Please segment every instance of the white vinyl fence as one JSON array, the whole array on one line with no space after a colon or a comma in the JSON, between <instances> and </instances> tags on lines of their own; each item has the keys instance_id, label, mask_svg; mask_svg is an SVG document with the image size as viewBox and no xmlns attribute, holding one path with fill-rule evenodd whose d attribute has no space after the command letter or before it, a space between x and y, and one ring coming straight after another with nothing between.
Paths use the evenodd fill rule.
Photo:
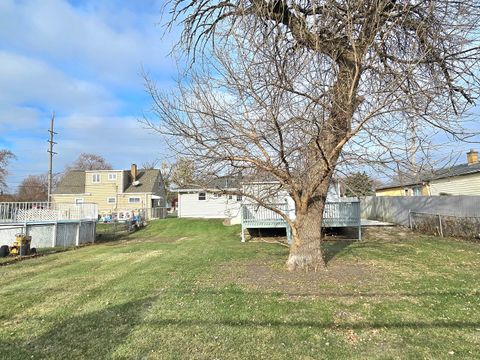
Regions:
<instances>
[{"instance_id":1,"label":"white vinyl fence","mask_svg":"<svg viewBox=\"0 0 480 360\"><path fill-rule=\"evenodd\" d=\"M77 204L67 203L33 202L0 202L0 223L16 223L48 221L66 221L89 220L97 220L98 214L98 207L96 204L88 203Z\"/></svg>"}]
</instances>

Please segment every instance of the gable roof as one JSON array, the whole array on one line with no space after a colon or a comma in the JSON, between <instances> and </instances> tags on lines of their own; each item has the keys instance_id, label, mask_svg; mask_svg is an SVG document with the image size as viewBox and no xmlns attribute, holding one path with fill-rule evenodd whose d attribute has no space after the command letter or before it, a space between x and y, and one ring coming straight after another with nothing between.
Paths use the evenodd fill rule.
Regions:
<instances>
[{"instance_id":1,"label":"gable roof","mask_svg":"<svg viewBox=\"0 0 480 360\"><path fill-rule=\"evenodd\" d=\"M53 194L81 194L85 193L85 170L72 170L65 174L62 178L57 185L55 191L54 189Z\"/></svg>"},{"instance_id":2,"label":"gable roof","mask_svg":"<svg viewBox=\"0 0 480 360\"><path fill-rule=\"evenodd\" d=\"M159 170L155 169L151 169L143 170L142 169L138 171L136 180L139 181L139 185L135 186L129 181L128 185L124 191L124 193L137 193L154 192L157 184L157 179L159 176ZM131 175L130 171L127 172Z\"/></svg>"},{"instance_id":3,"label":"gable roof","mask_svg":"<svg viewBox=\"0 0 480 360\"><path fill-rule=\"evenodd\" d=\"M129 174L129 179L123 192L124 193L146 193L150 192L155 193L157 188L157 180L159 177L160 170L156 169L140 169L137 174L137 179L140 185L136 186L132 185L131 178L131 174L130 170L124 170ZM70 170L59 182L56 188L53 192L53 194L85 194L85 181L86 177L85 170ZM119 170L111 170L115 172Z\"/></svg>"},{"instance_id":4,"label":"gable roof","mask_svg":"<svg viewBox=\"0 0 480 360\"><path fill-rule=\"evenodd\" d=\"M436 170L430 174L429 180L433 180L451 177L456 176L471 174L475 173L480 172L480 163L470 164L464 164L453 166L449 168Z\"/></svg>"}]
</instances>

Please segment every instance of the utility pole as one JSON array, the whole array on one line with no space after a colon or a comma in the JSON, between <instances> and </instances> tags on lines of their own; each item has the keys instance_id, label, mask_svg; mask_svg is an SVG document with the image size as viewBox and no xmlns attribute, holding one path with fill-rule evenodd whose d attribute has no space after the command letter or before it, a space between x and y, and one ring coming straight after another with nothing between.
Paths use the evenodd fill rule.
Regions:
<instances>
[{"instance_id":1,"label":"utility pole","mask_svg":"<svg viewBox=\"0 0 480 360\"><path fill-rule=\"evenodd\" d=\"M416 157L417 147L417 140L416 142L417 132L416 127L415 120L411 120L408 131L410 138L408 140L408 157L409 165L411 173L415 175L416 176L418 172Z\"/></svg>"},{"instance_id":2,"label":"utility pole","mask_svg":"<svg viewBox=\"0 0 480 360\"><path fill-rule=\"evenodd\" d=\"M58 134L54 131L54 119L55 115L53 111L52 114L50 124L50 128L49 132L50 134L48 142L49 142L49 148L47 151L49 154L49 161L48 182L48 197L47 201L49 202L51 201L51 197L53 178L53 155L57 154L57 153L53 151L53 146L57 143L53 141L54 137L54 135Z\"/></svg>"}]
</instances>

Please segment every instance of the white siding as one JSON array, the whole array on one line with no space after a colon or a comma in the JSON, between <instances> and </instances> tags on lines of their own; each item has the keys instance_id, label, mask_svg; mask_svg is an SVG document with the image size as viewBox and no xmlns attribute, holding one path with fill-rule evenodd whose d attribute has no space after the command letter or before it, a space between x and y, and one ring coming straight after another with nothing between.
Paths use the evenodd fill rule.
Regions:
<instances>
[{"instance_id":1,"label":"white siding","mask_svg":"<svg viewBox=\"0 0 480 360\"><path fill-rule=\"evenodd\" d=\"M179 193L179 205L178 216L185 218L236 218L240 219L240 208L241 202L236 200L236 195L232 199L228 199L228 195L223 195L218 198L214 198L214 196L211 192L206 194L206 200L198 200L198 193Z\"/></svg>"},{"instance_id":2,"label":"white siding","mask_svg":"<svg viewBox=\"0 0 480 360\"><path fill-rule=\"evenodd\" d=\"M434 180L430 181L430 187L431 195L440 195L441 193L445 194L454 195L480 195L480 174L474 174L466 175L443 179Z\"/></svg>"},{"instance_id":3,"label":"white siding","mask_svg":"<svg viewBox=\"0 0 480 360\"><path fill-rule=\"evenodd\" d=\"M240 223L241 219L240 209L242 201L236 201L236 195L232 195L230 200L228 195L222 195L218 198L215 198L213 193L206 193L206 200L199 200L198 192L179 192L178 201L178 217L185 218L212 218L231 219L231 223ZM293 200L286 191L280 189L270 201L272 203L287 203L291 219L295 218L295 205ZM243 190L250 193L254 193L257 196L263 195L264 196L271 192L273 184L257 184L244 185ZM338 196L336 183L330 186L327 197L327 201L334 201ZM250 203L255 202L245 197L243 197L243 203Z\"/></svg>"}]
</instances>

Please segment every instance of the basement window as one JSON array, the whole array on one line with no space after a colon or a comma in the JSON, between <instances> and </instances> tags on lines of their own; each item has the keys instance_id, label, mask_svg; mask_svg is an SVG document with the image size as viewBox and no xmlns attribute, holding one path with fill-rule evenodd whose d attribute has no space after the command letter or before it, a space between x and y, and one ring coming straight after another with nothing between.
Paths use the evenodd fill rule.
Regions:
<instances>
[{"instance_id":1,"label":"basement window","mask_svg":"<svg viewBox=\"0 0 480 360\"><path fill-rule=\"evenodd\" d=\"M206 200L206 194L205 192L202 192L198 193L198 200Z\"/></svg>"}]
</instances>

